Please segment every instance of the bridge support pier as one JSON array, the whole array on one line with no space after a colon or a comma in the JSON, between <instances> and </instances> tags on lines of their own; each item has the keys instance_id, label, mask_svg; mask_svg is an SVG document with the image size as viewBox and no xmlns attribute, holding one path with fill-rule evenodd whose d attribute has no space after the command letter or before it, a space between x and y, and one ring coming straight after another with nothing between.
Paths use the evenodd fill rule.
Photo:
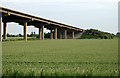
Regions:
<instances>
[{"instance_id":1,"label":"bridge support pier","mask_svg":"<svg viewBox=\"0 0 120 78\"><path fill-rule=\"evenodd\" d=\"M51 33L50 36L52 40L53 38L53 33L51 29Z\"/></svg>"},{"instance_id":2,"label":"bridge support pier","mask_svg":"<svg viewBox=\"0 0 120 78\"><path fill-rule=\"evenodd\" d=\"M72 33L72 39L74 39L74 30Z\"/></svg>"},{"instance_id":3,"label":"bridge support pier","mask_svg":"<svg viewBox=\"0 0 120 78\"><path fill-rule=\"evenodd\" d=\"M2 15L0 13L0 42L2 42Z\"/></svg>"},{"instance_id":4,"label":"bridge support pier","mask_svg":"<svg viewBox=\"0 0 120 78\"><path fill-rule=\"evenodd\" d=\"M42 27L42 40L44 40L44 24Z\"/></svg>"},{"instance_id":5,"label":"bridge support pier","mask_svg":"<svg viewBox=\"0 0 120 78\"><path fill-rule=\"evenodd\" d=\"M40 26L39 31L39 38L41 41L42 37L42 28Z\"/></svg>"},{"instance_id":6,"label":"bridge support pier","mask_svg":"<svg viewBox=\"0 0 120 78\"><path fill-rule=\"evenodd\" d=\"M60 39L62 39L62 30L60 30Z\"/></svg>"},{"instance_id":7,"label":"bridge support pier","mask_svg":"<svg viewBox=\"0 0 120 78\"><path fill-rule=\"evenodd\" d=\"M24 40L28 41L27 40L27 22L25 22L24 25Z\"/></svg>"},{"instance_id":8,"label":"bridge support pier","mask_svg":"<svg viewBox=\"0 0 120 78\"><path fill-rule=\"evenodd\" d=\"M6 39L7 37L7 23L6 22L2 23L4 24L4 35L3 33L4 37L2 38Z\"/></svg>"},{"instance_id":9,"label":"bridge support pier","mask_svg":"<svg viewBox=\"0 0 120 78\"><path fill-rule=\"evenodd\" d=\"M55 28L55 35L54 33L55 37L55 40L57 40L57 28Z\"/></svg>"},{"instance_id":10,"label":"bridge support pier","mask_svg":"<svg viewBox=\"0 0 120 78\"><path fill-rule=\"evenodd\" d=\"M67 30L64 31L65 37L66 40L67 38Z\"/></svg>"}]
</instances>

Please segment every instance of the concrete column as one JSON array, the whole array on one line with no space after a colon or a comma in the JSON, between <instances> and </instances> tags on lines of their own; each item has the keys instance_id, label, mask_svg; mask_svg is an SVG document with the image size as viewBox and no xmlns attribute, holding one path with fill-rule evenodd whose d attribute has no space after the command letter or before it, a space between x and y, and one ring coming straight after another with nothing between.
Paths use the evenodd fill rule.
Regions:
<instances>
[{"instance_id":1,"label":"concrete column","mask_svg":"<svg viewBox=\"0 0 120 78\"><path fill-rule=\"evenodd\" d=\"M42 40L44 40L44 26L42 26Z\"/></svg>"},{"instance_id":2,"label":"concrete column","mask_svg":"<svg viewBox=\"0 0 120 78\"><path fill-rule=\"evenodd\" d=\"M65 39L67 39L67 31L66 29L64 33L65 35Z\"/></svg>"},{"instance_id":3,"label":"concrete column","mask_svg":"<svg viewBox=\"0 0 120 78\"><path fill-rule=\"evenodd\" d=\"M74 39L74 30L72 33L72 39Z\"/></svg>"},{"instance_id":4,"label":"concrete column","mask_svg":"<svg viewBox=\"0 0 120 78\"><path fill-rule=\"evenodd\" d=\"M60 30L60 39L62 39L62 30Z\"/></svg>"},{"instance_id":5,"label":"concrete column","mask_svg":"<svg viewBox=\"0 0 120 78\"><path fill-rule=\"evenodd\" d=\"M6 22L2 23L4 24L4 39L8 38L7 37L7 23Z\"/></svg>"},{"instance_id":6,"label":"concrete column","mask_svg":"<svg viewBox=\"0 0 120 78\"><path fill-rule=\"evenodd\" d=\"M51 33L50 36L52 40L53 38L53 33L51 29Z\"/></svg>"},{"instance_id":7,"label":"concrete column","mask_svg":"<svg viewBox=\"0 0 120 78\"><path fill-rule=\"evenodd\" d=\"M39 28L39 38L41 41L42 37L42 28Z\"/></svg>"},{"instance_id":8,"label":"concrete column","mask_svg":"<svg viewBox=\"0 0 120 78\"><path fill-rule=\"evenodd\" d=\"M25 22L24 25L24 40L28 41L27 40L27 22Z\"/></svg>"},{"instance_id":9,"label":"concrete column","mask_svg":"<svg viewBox=\"0 0 120 78\"><path fill-rule=\"evenodd\" d=\"M57 39L57 28L55 28L55 35L54 33L55 36L56 41Z\"/></svg>"},{"instance_id":10,"label":"concrete column","mask_svg":"<svg viewBox=\"0 0 120 78\"><path fill-rule=\"evenodd\" d=\"M0 42L2 42L2 16L0 14Z\"/></svg>"}]
</instances>

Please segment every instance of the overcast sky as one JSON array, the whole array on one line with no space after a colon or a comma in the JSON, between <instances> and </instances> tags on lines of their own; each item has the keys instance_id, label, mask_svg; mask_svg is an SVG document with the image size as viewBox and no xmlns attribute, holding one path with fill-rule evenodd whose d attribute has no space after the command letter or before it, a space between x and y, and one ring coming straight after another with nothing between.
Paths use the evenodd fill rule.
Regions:
<instances>
[{"instance_id":1,"label":"overcast sky","mask_svg":"<svg viewBox=\"0 0 120 78\"><path fill-rule=\"evenodd\" d=\"M87 29L93 28L96 29L101 30L107 32L114 33L118 32L118 1L120 0L1 0L2 2L2 4L1 5L7 8L13 9L19 11L34 15L42 17L56 21L67 24L75 26L80 28ZM7 32L11 34L17 34L22 33L23 35L23 27L15 23L8 23L8 25ZM38 33L38 29L31 26L32 27L28 27L28 34L30 34L30 32L34 32ZM46 30L45 30L46 32L48 31Z\"/></svg>"}]
</instances>

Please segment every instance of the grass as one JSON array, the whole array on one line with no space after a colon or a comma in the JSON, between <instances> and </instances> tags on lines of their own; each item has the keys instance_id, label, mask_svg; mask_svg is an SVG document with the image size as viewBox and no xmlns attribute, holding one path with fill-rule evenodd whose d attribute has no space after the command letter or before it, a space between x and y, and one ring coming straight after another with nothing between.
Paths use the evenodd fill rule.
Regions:
<instances>
[{"instance_id":1,"label":"grass","mask_svg":"<svg viewBox=\"0 0 120 78\"><path fill-rule=\"evenodd\" d=\"M24 37L7 37L7 39L4 39L2 40L3 42L8 41L23 41L24 39ZM40 40L38 38L34 37L27 37L27 40Z\"/></svg>"},{"instance_id":2,"label":"grass","mask_svg":"<svg viewBox=\"0 0 120 78\"><path fill-rule=\"evenodd\" d=\"M118 40L116 39L84 39L78 39L72 40L40 40L30 41L24 42L26 41L22 41L12 42L14 41L8 42L3 42L2 45L2 49L3 57L2 55L3 61L3 76L116 76L119 74L118 69Z\"/></svg>"}]
</instances>

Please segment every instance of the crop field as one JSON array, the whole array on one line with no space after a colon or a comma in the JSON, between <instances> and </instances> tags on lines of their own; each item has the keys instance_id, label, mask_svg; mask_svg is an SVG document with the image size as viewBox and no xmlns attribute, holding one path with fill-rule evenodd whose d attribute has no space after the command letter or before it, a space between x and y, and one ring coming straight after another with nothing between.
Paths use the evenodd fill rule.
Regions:
<instances>
[{"instance_id":1,"label":"crop field","mask_svg":"<svg viewBox=\"0 0 120 78\"><path fill-rule=\"evenodd\" d=\"M33 40L25 42L26 41L11 41L3 42L2 45L2 55L3 71L2 69L3 76L115 76L119 75L118 66L118 40L116 39L76 39L72 40L68 39L69 40Z\"/></svg>"},{"instance_id":2,"label":"crop field","mask_svg":"<svg viewBox=\"0 0 120 78\"><path fill-rule=\"evenodd\" d=\"M20 41L25 39L22 37L7 37L7 39L3 39L3 41ZM27 37L28 40L38 40L38 38L34 37Z\"/></svg>"}]
</instances>

